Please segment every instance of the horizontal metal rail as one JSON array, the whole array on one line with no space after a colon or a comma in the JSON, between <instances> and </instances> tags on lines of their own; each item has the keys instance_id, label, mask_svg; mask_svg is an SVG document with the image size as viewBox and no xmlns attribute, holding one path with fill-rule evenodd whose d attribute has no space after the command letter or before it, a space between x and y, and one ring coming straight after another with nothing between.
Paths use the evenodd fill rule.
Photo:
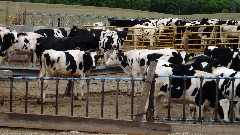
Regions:
<instances>
[{"instance_id":1,"label":"horizontal metal rail","mask_svg":"<svg viewBox=\"0 0 240 135\"><path fill-rule=\"evenodd\" d=\"M38 67L30 67L8 66L0 66L0 70L11 70L14 77L15 76L38 76L40 68ZM121 73L125 72L119 67L113 67L101 66L97 66L96 69L92 70L91 71L90 75L101 75L108 74Z\"/></svg>"}]
</instances>

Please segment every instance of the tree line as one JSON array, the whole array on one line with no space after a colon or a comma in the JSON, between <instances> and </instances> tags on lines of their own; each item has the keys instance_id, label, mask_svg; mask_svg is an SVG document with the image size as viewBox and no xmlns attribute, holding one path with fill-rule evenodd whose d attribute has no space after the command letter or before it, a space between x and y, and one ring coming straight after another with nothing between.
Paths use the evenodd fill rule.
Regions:
<instances>
[{"instance_id":1,"label":"tree line","mask_svg":"<svg viewBox=\"0 0 240 135\"><path fill-rule=\"evenodd\" d=\"M188 15L191 14L201 14L222 13L235 13L240 12L240 0L20 0L23 1L39 3L62 4L67 4L71 5L74 4L86 6L108 7L113 8L119 8L128 9L139 10L155 12L170 14ZM19 0L11 0L14 1L21 1Z\"/></svg>"}]
</instances>

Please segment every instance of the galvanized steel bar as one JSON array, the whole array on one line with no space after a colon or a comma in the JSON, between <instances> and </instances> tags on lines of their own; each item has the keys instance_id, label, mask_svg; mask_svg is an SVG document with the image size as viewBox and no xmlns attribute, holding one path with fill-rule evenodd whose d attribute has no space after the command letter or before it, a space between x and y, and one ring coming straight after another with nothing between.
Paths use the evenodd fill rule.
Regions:
<instances>
[{"instance_id":1,"label":"galvanized steel bar","mask_svg":"<svg viewBox=\"0 0 240 135\"><path fill-rule=\"evenodd\" d=\"M205 78L201 77L200 78L200 84L199 97L199 116L198 121L201 122L202 122L201 115L202 115L201 112L202 96L202 89L203 79Z\"/></svg>"},{"instance_id":2,"label":"galvanized steel bar","mask_svg":"<svg viewBox=\"0 0 240 135\"><path fill-rule=\"evenodd\" d=\"M131 120L134 120L133 116L133 112L134 100L134 92L135 94L134 87L134 83L135 81L132 77L131 84L132 88L131 89Z\"/></svg>"},{"instance_id":3,"label":"galvanized steel bar","mask_svg":"<svg viewBox=\"0 0 240 135\"><path fill-rule=\"evenodd\" d=\"M118 107L119 103L118 105L119 95L119 85L120 79L117 78L116 80L117 84L116 95L116 119L118 119L119 109L118 111L119 108Z\"/></svg>"},{"instance_id":4,"label":"galvanized steel bar","mask_svg":"<svg viewBox=\"0 0 240 135\"><path fill-rule=\"evenodd\" d=\"M72 83L71 90L71 116L73 116L73 94L74 84L74 80L72 78L71 83L72 81L71 85Z\"/></svg>"},{"instance_id":5,"label":"galvanized steel bar","mask_svg":"<svg viewBox=\"0 0 240 135\"><path fill-rule=\"evenodd\" d=\"M13 84L14 78L10 77L10 112L12 112L12 104L13 100L12 102L13 98Z\"/></svg>"},{"instance_id":6,"label":"galvanized steel bar","mask_svg":"<svg viewBox=\"0 0 240 135\"><path fill-rule=\"evenodd\" d=\"M219 96L218 98L219 87L219 83L220 79L218 75L218 78L216 80L216 98L214 111L215 113L215 119L213 120L217 121L218 119L217 120L218 108L218 102Z\"/></svg>"},{"instance_id":7,"label":"galvanized steel bar","mask_svg":"<svg viewBox=\"0 0 240 135\"><path fill-rule=\"evenodd\" d=\"M28 112L27 107L28 109L27 105L28 99L28 88L29 84L28 86L29 80L29 78L27 77L25 77L26 83L26 88L25 101L25 112L26 114Z\"/></svg>"},{"instance_id":8,"label":"galvanized steel bar","mask_svg":"<svg viewBox=\"0 0 240 135\"><path fill-rule=\"evenodd\" d=\"M171 115L170 117L171 113L170 115L171 101L171 85L173 77L171 76L169 76L169 89L168 102L168 116L167 117L170 121Z\"/></svg>"},{"instance_id":9,"label":"galvanized steel bar","mask_svg":"<svg viewBox=\"0 0 240 135\"><path fill-rule=\"evenodd\" d=\"M235 94L234 91L234 87L235 77L233 77L232 80L232 89L231 102L231 107L230 105L231 109L230 107L231 112L230 119L232 123L233 121L233 106L234 106L233 102Z\"/></svg>"},{"instance_id":10,"label":"galvanized steel bar","mask_svg":"<svg viewBox=\"0 0 240 135\"><path fill-rule=\"evenodd\" d=\"M89 91L90 79L88 79L90 78L86 79L87 87L86 101L86 117L88 117L89 109Z\"/></svg>"},{"instance_id":11,"label":"galvanized steel bar","mask_svg":"<svg viewBox=\"0 0 240 135\"><path fill-rule=\"evenodd\" d=\"M44 78L42 77L40 78L41 84L41 92L40 93L41 97L40 95L41 101L41 114L43 114L43 89L44 85L43 87L44 83Z\"/></svg>"},{"instance_id":12,"label":"galvanized steel bar","mask_svg":"<svg viewBox=\"0 0 240 135\"><path fill-rule=\"evenodd\" d=\"M103 118L104 104L104 85L105 79L101 79L102 85L101 98L101 118Z\"/></svg>"},{"instance_id":13,"label":"galvanized steel bar","mask_svg":"<svg viewBox=\"0 0 240 135\"><path fill-rule=\"evenodd\" d=\"M183 118L182 118L184 122L186 119L186 113L185 109L186 111L185 105L186 107L186 81L187 79L185 75L183 77L184 83L183 96Z\"/></svg>"},{"instance_id":14,"label":"galvanized steel bar","mask_svg":"<svg viewBox=\"0 0 240 135\"><path fill-rule=\"evenodd\" d=\"M59 76L56 80L56 103L55 107L56 105L55 110L55 115L58 115L58 99L59 87L58 89L59 83Z\"/></svg>"}]
</instances>

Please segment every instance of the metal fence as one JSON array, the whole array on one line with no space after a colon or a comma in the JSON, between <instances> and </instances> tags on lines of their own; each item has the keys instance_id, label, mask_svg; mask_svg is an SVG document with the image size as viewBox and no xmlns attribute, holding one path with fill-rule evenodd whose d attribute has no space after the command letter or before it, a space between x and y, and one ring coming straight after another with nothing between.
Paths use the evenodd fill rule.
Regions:
<instances>
[{"instance_id":1,"label":"metal fence","mask_svg":"<svg viewBox=\"0 0 240 135\"><path fill-rule=\"evenodd\" d=\"M54 106L55 110L53 115L59 115L59 101L58 103L59 95L59 81L66 80L64 81L68 81L85 80L87 88L86 97L85 115L80 116L83 117L89 117L89 100L90 90L89 88L90 84L89 82L94 80L99 81L101 85L101 89L100 93L101 97L100 106L100 118L104 118L104 111L109 109L104 107L105 102L104 98L109 95L105 90L106 81L116 81L116 90L114 91L115 95L115 117L112 117L112 119L119 119L119 93L121 93L119 83L121 81L127 81L131 83L131 90L133 91L130 98L130 110L129 115L131 120L134 120L134 116L142 115L152 113L155 109L150 109L143 114L137 114L134 112L136 105L133 100L137 98L133 96L134 90L134 83L145 80L142 78L64 78L46 77L42 78L36 77L0 77L1 80L5 80L10 81L9 102L9 112L14 112L13 107L13 103L14 101L13 96L14 86L12 82L22 80L25 84L25 96L21 98L24 102L24 114L31 114L28 109L29 105L29 82L35 80L39 80L41 92L41 101L40 108L38 114L44 114L43 92L43 80L52 80L56 82L55 100L55 104ZM233 123L238 124L240 121L234 119L234 105L233 107L234 96L233 94L230 98L231 105L230 110L231 111L230 116L230 120L228 121L222 120L218 117L217 108L214 109L215 115L213 116L208 116L208 118L212 117L215 119L209 119L203 120L199 118L195 119L188 119L186 115L187 115L186 110L187 103L186 98L186 78L199 78L201 83L199 84L200 92L200 97L198 102L201 104L202 100L202 85L204 79L212 79L217 81L216 86L218 87L220 79L227 79L231 80L232 86L232 93L234 92L234 81L240 78L230 77L221 77L187 76L157 76L160 77L164 77L169 79L169 86L173 78L182 79L184 80L184 87L182 103L177 103L182 107L178 108L177 113L180 113L182 109L182 117L176 116L176 110L174 111L174 115L172 112L174 109L172 100L171 95L171 88L168 89L168 106L167 110L161 109L162 115L155 117L155 121L166 121L177 122L175 121L188 122L213 123L221 122L219 123ZM74 111L73 89L71 89L70 104L69 110L70 116L75 116L77 115ZM216 99L215 106L218 106L218 93L216 95ZM195 109L201 110L201 106ZM199 111L199 116L201 116L201 111ZM5 100L3 96L1 100ZM154 100L151 97L150 100ZM22 113L21 111L17 113ZM218 90L217 88L216 94ZM31 105L34 103L30 104ZM128 108L123 108L126 109Z\"/></svg>"}]
</instances>

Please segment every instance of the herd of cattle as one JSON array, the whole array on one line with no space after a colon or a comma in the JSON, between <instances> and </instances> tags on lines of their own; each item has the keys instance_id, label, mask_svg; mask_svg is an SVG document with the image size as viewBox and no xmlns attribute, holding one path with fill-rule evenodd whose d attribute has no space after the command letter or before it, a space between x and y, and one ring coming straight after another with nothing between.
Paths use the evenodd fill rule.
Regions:
<instances>
[{"instance_id":1,"label":"herd of cattle","mask_svg":"<svg viewBox=\"0 0 240 135\"><path fill-rule=\"evenodd\" d=\"M88 76L91 70L98 66L99 57L103 57L101 62L107 66L120 66L129 77L144 77L147 73L150 61L149 58L154 57L157 61L157 66L155 72L158 76L168 76L172 75L177 76L203 76L214 77L218 76L223 77L240 77L240 54L237 48L210 46L204 49L204 54L199 55L169 48L152 50L146 49L136 49L123 52L122 48L127 35L128 29L121 28L113 29L101 29L98 27L94 29L81 29L73 26L67 35L67 31L61 28L55 29L42 29L32 32L17 32L4 27L0 27L0 64L6 64L10 56L8 52L14 52L18 54L28 54L29 58L30 66L35 66L37 57L40 61L40 68L39 77L75 77L79 78ZM235 118L240 119L240 101L240 80L231 81L231 79L220 79L218 86L216 79L204 79L202 83L199 78L186 78L186 99L189 105L191 115L188 117L192 117L192 111L196 109L198 115L199 113L197 108L201 105L201 118L205 118L205 107L217 108L220 118L229 121L229 116L231 103L230 101L232 96L234 97L235 111ZM167 92L171 86L171 98L182 99L184 91L184 79L173 78L169 87L169 78L163 77L157 77L155 85L155 116L157 116L158 110L160 104L167 105L169 93ZM152 26L156 25L177 26L190 24L186 23L179 19L163 19L166 21L145 21L141 23L134 20L118 20L110 19L110 24L121 27L128 27L137 25ZM200 21L193 21L190 25L206 25L206 22L213 24L223 23L221 24L239 23L231 21L209 20L203 19ZM80 79L80 83L78 83L82 98L84 98L84 81ZM48 81L44 80L44 91L48 85ZM136 89L133 94L144 91ZM201 103L199 103L200 95L200 88L202 95ZM73 95L77 98L76 86ZM38 103L40 99L41 92L38 93ZM210 27L206 27L201 31L205 31ZM45 98L45 90L43 93L43 101ZM138 31L147 34L145 31ZM237 25L236 30L239 30ZM217 107L215 102L218 102ZM229 25L228 27L233 27Z\"/></svg>"}]
</instances>

